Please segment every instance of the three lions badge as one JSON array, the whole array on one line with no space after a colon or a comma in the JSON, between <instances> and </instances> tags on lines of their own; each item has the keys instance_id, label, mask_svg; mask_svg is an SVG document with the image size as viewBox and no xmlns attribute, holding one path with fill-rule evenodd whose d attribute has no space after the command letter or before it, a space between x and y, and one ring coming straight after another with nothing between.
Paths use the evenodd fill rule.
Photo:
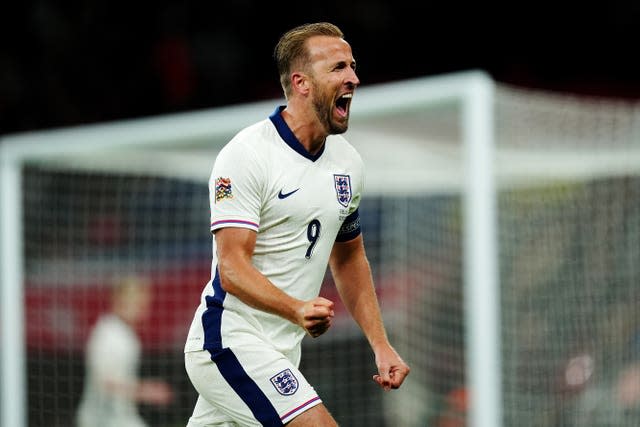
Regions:
<instances>
[{"instance_id":1,"label":"three lions badge","mask_svg":"<svg viewBox=\"0 0 640 427\"><path fill-rule=\"evenodd\" d=\"M295 393L298 389L299 384L298 381L291 371L290 369L285 369L269 379L279 393L283 395L291 395Z\"/></svg>"}]
</instances>

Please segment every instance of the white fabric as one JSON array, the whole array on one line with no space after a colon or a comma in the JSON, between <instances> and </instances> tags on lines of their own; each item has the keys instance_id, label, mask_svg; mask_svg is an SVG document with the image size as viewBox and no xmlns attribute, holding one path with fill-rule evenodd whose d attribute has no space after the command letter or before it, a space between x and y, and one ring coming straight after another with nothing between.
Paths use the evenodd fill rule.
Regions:
<instances>
[{"instance_id":1,"label":"white fabric","mask_svg":"<svg viewBox=\"0 0 640 427\"><path fill-rule=\"evenodd\" d=\"M318 159L313 161L297 152L283 140L270 120L264 120L242 131L222 149L215 162L210 181L210 198L212 230L224 227L242 227L257 230L257 241L252 261L255 267L286 293L303 300L308 300L317 296L325 274L329 255L344 219L358 208L363 185L363 164L358 153L342 136L328 136L324 151ZM251 308L229 293L224 298L224 313L222 319L222 347L229 347L243 343L235 339L234 330L250 331L282 352L293 352L299 345L305 333L301 328L280 317ZM202 315L206 309L205 297L214 294L211 280L204 288L200 305L196 311L185 346L185 351L203 350L204 337ZM346 207L339 202L335 183L336 175L348 176L351 199ZM230 181L230 194L216 201L216 181L219 177ZM319 236L310 257L305 258L312 243L308 234L318 230L308 228L314 219L320 222ZM213 248L212 281L215 275L217 260L214 241ZM286 194L297 190L286 198L277 197L282 193Z\"/></svg>"},{"instance_id":2,"label":"white fabric","mask_svg":"<svg viewBox=\"0 0 640 427\"><path fill-rule=\"evenodd\" d=\"M327 269L328 259L337 237L341 241L354 238L360 231L357 209L361 198L364 172L361 157L342 136L328 136L322 152L313 156L304 150L277 111L271 117L242 130L221 150L214 164L209 183L212 233L224 227L242 227L257 232L252 264L277 287L300 300L309 300L317 297ZM252 308L222 289L217 273L217 255L214 235L211 279L204 288L185 343L185 366L199 397L188 426L261 425L280 426L322 401L298 369L301 356L301 342L306 333L302 328L278 316Z\"/></svg>"},{"instance_id":3,"label":"white fabric","mask_svg":"<svg viewBox=\"0 0 640 427\"><path fill-rule=\"evenodd\" d=\"M255 383L278 415L283 425L304 411L322 403L316 391L288 358L267 346L256 343L235 349L234 353L247 376ZM193 385L199 393L198 399L188 425L193 426L217 426L236 425L245 427L262 425L255 418L250 408L223 377L218 367L211 359L208 351L185 353L185 367ZM281 393L271 381L276 374L285 371L295 379L295 392L288 394ZM255 403L258 397L250 397L251 402ZM214 406L209 402L215 402Z\"/></svg>"},{"instance_id":4,"label":"white fabric","mask_svg":"<svg viewBox=\"0 0 640 427\"><path fill-rule=\"evenodd\" d=\"M135 401L121 393L115 393L106 387L107 381L116 381L122 384L129 384L133 387L137 380L141 348L140 342L135 332L117 316L110 314L104 314L96 323L87 342L85 358L86 368L84 388L78 412L78 427L142 427L146 425L137 410L137 405Z\"/></svg>"}]
</instances>

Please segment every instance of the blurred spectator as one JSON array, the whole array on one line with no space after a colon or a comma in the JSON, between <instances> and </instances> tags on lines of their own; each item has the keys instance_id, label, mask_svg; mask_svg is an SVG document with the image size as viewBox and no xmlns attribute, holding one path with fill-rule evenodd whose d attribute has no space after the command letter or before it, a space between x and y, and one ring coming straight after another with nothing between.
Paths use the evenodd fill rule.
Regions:
<instances>
[{"instance_id":1,"label":"blurred spectator","mask_svg":"<svg viewBox=\"0 0 640 427\"><path fill-rule=\"evenodd\" d=\"M620 373L616 383L615 396L622 407L630 409L635 408L636 410L640 409L640 361L639 361L624 368Z\"/></svg>"},{"instance_id":2,"label":"blurred spectator","mask_svg":"<svg viewBox=\"0 0 640 427\"><path fill-rule=\"evenodd\" d=\"M100 426L107 427L145 427L146 424L138 411L137 404L167 405L173 400L173 393L171 387L161 379L139 379L138 372L141 355L141 345L135 327L150 312L152 295L150 285L145 281L138 278L127 278L114 285L111 302L111 310L101 315L92 330L87 343L85 356L86 368L84 389L77 415L78 427Z\"/></svg>"},{"instance_id":3,"label":"blurred spectator","mask_svg":"<svg viewBox=\"0 0 640 427\"><path fill-rule=\"evenodd\" d=\"M603 427L636 426L640 425L640 325L637 310L637 300L623 303L612 317L619 316L616 330L609 332L610 339L600 346L610 348L608 355L597 365L599 369L595 369L592 380L588 375L583 388L568 405L565 410L561 425L565 427ZM575 375L567 376L567 380L574 379Z\"/></svg>"},{"instance_id":4,"label":"blurred spectator","mask_svg":"<svg viewBox=\"0 0 640 427\"><path fill-rule=\"evenodd\" d=\"M446 396L443 409L436 417L433 424L434 427L465 427L467 423L468 397L467 389L463 386L452 389Z\"/></svg>"}]
</instances>

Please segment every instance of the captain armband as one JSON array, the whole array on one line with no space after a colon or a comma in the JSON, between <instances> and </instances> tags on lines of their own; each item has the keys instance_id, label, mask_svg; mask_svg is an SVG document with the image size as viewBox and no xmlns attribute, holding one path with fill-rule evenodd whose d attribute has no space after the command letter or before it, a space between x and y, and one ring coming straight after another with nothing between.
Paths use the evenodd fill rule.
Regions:
<instances>
[{"instance_id":1,"label":"captain armband","mask_svg":"<svg viewBox=\"0 0 640 427\"><path fill-rule=\"evenodd\" d=\"M347 217L344 221L341 227L338 232L336 239L337 242L345 242L351 240L355 238L361 234L361 227L359 213L358 209L357 209Z\"/></svg>"}]
</instances>

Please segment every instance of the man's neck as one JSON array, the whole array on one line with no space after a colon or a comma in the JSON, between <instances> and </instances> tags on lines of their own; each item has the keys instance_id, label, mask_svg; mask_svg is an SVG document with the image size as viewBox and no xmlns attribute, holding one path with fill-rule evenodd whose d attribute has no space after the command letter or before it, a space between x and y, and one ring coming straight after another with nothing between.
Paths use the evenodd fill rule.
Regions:
<instances>
[{"instance_id":1,"label":"man's neck","mask_svg":"<svg viewBox=\"0 0 640 427\"><path fill-rule=\"evenodd\" d=\"M304 115L296 113L296 109L289 106L281 112L283 119L301 144L310 154L315 155L321 150L326 140L326 133L323 128L320 132L319 130L322 126L318 122L316 118L305 117Z\"/></svg>"}]
</instances>

